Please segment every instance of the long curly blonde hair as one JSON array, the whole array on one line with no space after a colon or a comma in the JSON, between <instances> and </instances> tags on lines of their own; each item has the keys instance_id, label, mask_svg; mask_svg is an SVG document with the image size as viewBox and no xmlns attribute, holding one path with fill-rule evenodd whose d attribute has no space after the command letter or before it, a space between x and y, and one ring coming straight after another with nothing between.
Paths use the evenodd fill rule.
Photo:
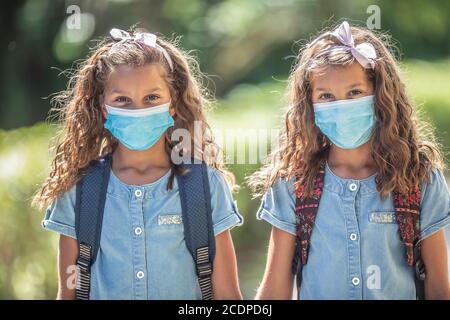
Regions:
<instances>
[{"instance_id":1,"label":"long curly blonde hair","mask_svg":"<svg viewBox=\"0 0 450 320\"><path fill-rule=\"evenodd\" d=\"M62 125L58 135L60 143L56 142L56 154L52 162L49 176L33 199L33 205L41 209L50 204L59 196L76 184L92 160L98 159L115 150L119 142L104 127L105 119L102 112L101 101L109 74L114 67L124 65L138 67L148 64L158 64L164 68L166 80L169 86L171 97L171 106L175 109L174 126L166 131L165 149L171 159L171 151L178 144L170 139L173 131L180 128L188 130L191 137L190 146L200 151L204 161L210 166L221 171L231 186L234 185L234 176L223 168L221 151L215 142L211 130L206 122L204 109L212 105L211 93L202 84L203 77L195 58L177 47L177 42L158 38L157 43L166 50L173 62L173 71L171 71L166 59L160 50L144 46L134 41L117 42L108 37L95 46L86 60L82 62L68 82L68 89L55 96L54 101L56 105L51 111L58 117ZM172 173L167 187L172 188L174 176L182 173L182 168L172 163ZM201 141L194 141L194 121L196 125L195 130L201 129ZM136 30L131 32L141 32L144 30Z\"/></svg>"},{"instance_id":2,"label":"long curly blonde hair","mask_svg":"<svg viewBox=\"0 0 450 320\"><path fill-rule=\"evenodd\" d=\"M374 86L376 123L371 139L371 155L377 167L376 184L381 197L385 197L395 189L403 193L425 181L429 181L430 171L433 167L443 168L443 156L430 127L420 120L411 100L408 96L394 55L388 48L395 48L386 34L375 35L372 31L357 27L350 27L356 45L367 41L376 48L375 69L365 69ZM302 184L305 188L305 194L312 195L313 183L317 172L327 157L331 144L329 140L315 125L312 98L311 78L313 72L321 71L331 66L348 66L356 61L349 50L328 50L342 43L329 31L325 31L301 49L289 78L288 92L290 105L284 116L285 125L281 132L278 149L272 151L269 163L249 177L248 181L256 196L261 196L278 178L289 179L296 177L295 190Z\"/></svg>"}]
</instances>

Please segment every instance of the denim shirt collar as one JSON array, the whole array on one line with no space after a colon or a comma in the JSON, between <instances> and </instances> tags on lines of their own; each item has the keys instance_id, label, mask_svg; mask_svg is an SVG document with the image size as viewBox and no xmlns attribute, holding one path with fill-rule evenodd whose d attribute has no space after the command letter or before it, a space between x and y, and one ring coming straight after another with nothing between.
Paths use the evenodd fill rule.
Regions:
<instances>
[{"instance_id":1,"label":"denim shirt collar","mask_svg":"<svg viewBox=\"0 0 450 320\"><path fill-rule=\"evenodd\" d=\"M110 180L108 186L108 193L128 200L134 198L138 195L144 199L149 199L164 195L175 190L176 182L176 178L174 181L172 190L167 190L167 186L171 172L171 168L161 177L154 182L142 185L130 185L125 183L118 178L111 168Z\"/></svg>"},{"instance_id":2,"label":"denim shirt collar","mask_svg":"<svg viewBox=\"0 0 450 320\"><path fill-rule=\"evenodd\" d=\"M333 172L329 166L328 162L326 162L325 169L325 175L324 188L341 196L350 192L356 192L362 195L377 193L377 186L375 180L377 173L363 179L348 179L342 178L338 176Z\"/></svg>"}]
</instances>

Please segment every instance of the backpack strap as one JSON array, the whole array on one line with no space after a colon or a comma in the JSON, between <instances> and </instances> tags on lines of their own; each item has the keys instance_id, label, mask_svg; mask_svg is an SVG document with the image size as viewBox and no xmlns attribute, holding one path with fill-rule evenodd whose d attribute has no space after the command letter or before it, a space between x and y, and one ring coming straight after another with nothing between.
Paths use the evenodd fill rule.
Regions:
<instances>
[{"instance_id":1,"label":"backpack strap","mask_svg":"<svg viewBox=\"0 0 450 320\"><path fill-rule=\"evenodd\" d=\"M213 300L212 277L213 263L215 255L215 241L212 221L211 198L207 168L205 162L200 164L182 164L183 168L188 170L185 174L176 176L177 180L181 203L182 213L182 218L184 226L184 233L186 245L194 260L196 265L198 280L202 295L203 300Z\"/></svg>"},{"instance_id":2,"label":"backpack strap","mask_svg":"<svg viewBox=\"0 0 450 320\"><path fill-rule=\"evenodd\" d=\"M79 251L79 255L76 262L78 272L76 294L76 299L83 300L89 300L90 288L91 267L96 259L99 248L106 194L110 175L110 169L111 155L105 156L105 158L92 162L85 176L77 183L76 188L75 221L75 226Z\"/></svg>"},{"instance_id":3,"label":"backpack strap","mask_svg":"<svg viewBox=\"0 0 450 320\"><path fill-rule=\"evenodd\" d=\"M396 219L398 224L401 238L405 246L408 266L415 267L415 277L416 293L417 299L422 300L425 298L424 291L425 267L421 256L420 229L420 214L421 192L420 186L413 189L413 190L406 194L402 194L396 190L393 192L394 206L396 215Z\"/></svg>"},{"instance_id":4,"label":"backpack strap","mask_svg":"<svg viewBox=\"0 0 450 320\"><path fill-rule=\"evenodd\" d=\"M300 186L296 192L296 205L295 209L296 213L296 245L292 267L292 271L297 277L297 288L300 289L302 278L302 268L307 262L309 250L309 245L316 217L318 212L320 200L322 194L324 183L325 167L323 163L319 169L315 178L313 195L309 197L304 196L304 186Z\"/></svg>"}]
</instances>

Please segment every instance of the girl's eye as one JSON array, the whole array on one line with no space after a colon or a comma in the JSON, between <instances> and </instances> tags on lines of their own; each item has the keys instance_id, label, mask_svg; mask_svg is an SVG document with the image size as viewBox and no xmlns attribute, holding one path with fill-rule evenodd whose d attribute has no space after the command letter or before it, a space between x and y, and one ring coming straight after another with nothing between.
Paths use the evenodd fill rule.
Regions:
<instances>
[{"instance_id":1,"label":"girl's eye","mask_svg":"<svg viewBox=\"0 0 450 320\"><path fill-rule=\"evenodd\" d=\"M125 103L129 102L129 99L126 97L120 96L122 97L118 97L114 100L117 102L121 103Z\"/></svg>"},{"instance_id":2,"label":"girl's eye","mask_svg":"<svg viewBox=\"0 0 450 320\"><path fill-rule=\"evenodd\" d=\"M324 100L328 100L333 99L333 95L329 93L325 93L321 95L320 94L319 99Z\"/></svg>"},{"instance_id":3,"label":"girl's eye","mask_svg":"<svg viewBox=\"0 0 450 320\"><path fill-rule=\"evenodd\" d=\"M158 97L160 96L154 95L149 95L148 97L147 95L147 100L151 102L154 101L155 101L160 98Z\"/></svg>"},{"instance_id":4,"label":"girl's eye","mask_svg":"<svg viewBox=\"0 0 450 320\"><path fill-rule=\"evenodd\" d=\"M350 91L349 95L352 96L356 96L361 94L363 92L357 89L354 90Z\"/></svg>"}]
</instances>

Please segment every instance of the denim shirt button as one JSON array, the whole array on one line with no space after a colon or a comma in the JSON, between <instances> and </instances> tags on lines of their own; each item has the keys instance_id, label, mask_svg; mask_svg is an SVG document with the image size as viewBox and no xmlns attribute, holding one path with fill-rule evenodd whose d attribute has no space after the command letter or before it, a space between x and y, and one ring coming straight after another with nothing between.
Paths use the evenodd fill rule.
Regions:
<instances>
[{"instance_id":1,"label":"denim shirt button","mask_svg":"<svg viewBox=\"0 0 450 320\"><path fill-rule=\"evenodd\" d=\"M353 183L352 182L349 186L350 191L352 191L352 192L356 191L358 187L357 184Z\"/></svg>"},{"instance_id":2,"label":"denim shirt button","mask_svg":"<svg viewBox=\"0 0 450 320\"><path fill-rule=\"evenodd\" d=\"M142 228L138 227L136 227L134 231L136 235L141 235L142 233Z\"/></svg>"},{"instance_id":3,"label":"denim shirt button","mask_svg":"<svg viewBox=\"0 0 450 320\"><path fill-rule=\"evenodd\" d=\"M143 271L138 271L136 275L138 279L140 279L144 278L145 275Z\"/></svg>"},{"instance_id":4,"label":"denim shirt button","mask_svg":"<svg viewBox=\"0 0 450 320\"><path fill-rule=\"evenodd\" d=\"M360 279L357 277L353 277L352 279L352 283L354 286L358 286L360 282Z\"/></svg>"},{"instance_id":5,"label":"denim shirt button","mask_svg":"<svg viewBox=\"0 0 450 320\"><path fill-rule=\"evenodd\" d=\"M357 240L357 234L353 233L350 234L350 239L353 241Z\"/></svg>"},{"instance_id":6,"label":"denim shirt button","mask_svg":"<svg viewBox=\"0 0 450 320\"><path fill-rule=\"evenodd\" d=\"M138 190L135 191L135 196L139 198L140 197L142 196L142 191L138 189Z\"/></svg>"}]
</instances>

